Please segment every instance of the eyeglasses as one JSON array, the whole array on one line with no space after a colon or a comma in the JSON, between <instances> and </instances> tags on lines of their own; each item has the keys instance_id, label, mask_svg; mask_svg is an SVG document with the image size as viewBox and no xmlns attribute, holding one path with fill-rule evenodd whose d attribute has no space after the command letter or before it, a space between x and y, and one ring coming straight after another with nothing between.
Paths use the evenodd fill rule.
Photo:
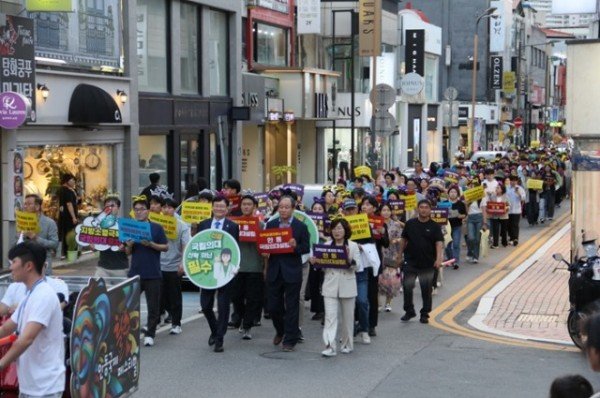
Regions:
<instances>
[{"instance_id":1,"label":"eyeglasses","mask_svg":"<svg viewBox=\"0 0 600 398\"><path fill-rule=\"evenodd\" d=\"M132 209L136 212L141 212L149 210L146 208L138 208L140 207Z\"/></svg>"}]
</instances>

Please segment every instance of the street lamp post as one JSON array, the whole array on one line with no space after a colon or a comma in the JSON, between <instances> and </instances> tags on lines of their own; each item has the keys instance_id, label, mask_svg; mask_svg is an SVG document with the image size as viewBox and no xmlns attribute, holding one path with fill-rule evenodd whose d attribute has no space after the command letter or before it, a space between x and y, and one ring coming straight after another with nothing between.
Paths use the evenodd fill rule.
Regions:
<instances>
[{"instance_id":1,"label":"street lamp post","mask_svg":"<svg viewBox=\"0 0 600 398\"><path fill-rule=\"evenodd\" d=\"M471 116L469 120L468 139L468 152L474 150L473 145L473 140L475 116L476 97L477 77L478 48L478 26L481 19L490 17L495 18L498 16L492 15L496 10L496 7L490 7L483 12L476 20L474 38L473 62L472 79L472 88L471 111Z\"/></svg>"}]
</instances>

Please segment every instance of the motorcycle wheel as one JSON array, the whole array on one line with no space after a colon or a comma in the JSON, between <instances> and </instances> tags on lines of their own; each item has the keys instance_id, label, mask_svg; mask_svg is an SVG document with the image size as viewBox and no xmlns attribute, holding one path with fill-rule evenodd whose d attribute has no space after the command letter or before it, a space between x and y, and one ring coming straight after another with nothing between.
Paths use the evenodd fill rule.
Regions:
<instances>
[{"instance_id":1,"label":"motorcycle wheel","mask_svg":"<svg viewBox=\"0 0 600 398\"><path fill-rule=\"evenodd\" d=\"M587 315L579 311L573 310L569 312L567 322L567 326L569 335L573 342L579 349L583 349L585 345L585 336L582 335L581 331L581 327Z\"/></svg>"}]
</instances>

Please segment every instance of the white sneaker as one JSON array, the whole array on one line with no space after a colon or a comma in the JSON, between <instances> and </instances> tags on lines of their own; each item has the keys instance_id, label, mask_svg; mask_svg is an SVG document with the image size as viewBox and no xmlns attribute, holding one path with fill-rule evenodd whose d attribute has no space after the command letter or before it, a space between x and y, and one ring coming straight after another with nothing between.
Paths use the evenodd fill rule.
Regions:
<instances>
[{"instance_id":1,"label":"white sneaker","mask_svg":"<svg viewBox=\"0 0 600 398\"><path fill-rule=\"evenodd\" d=\"M432 291L432 295L437 295L438 291L437 292L437 288L433 288Z\"/></svg>"},{"instance_id":2,"label":"white sneaker","mask_svg":"<svg viewBox=\"0 0 600 398\"><path fill-rule=\"evenodd\" d=\"M470 262L474 259L470 256L467 256L466 259L467 262Z\"/></svg>"},{"instance_id":3,"label":"white sneaker","mask_svg":"<svg viewBox=\"0 0 600 398\"><path fill-rule=\"evenodd\" d=\"M473 261L473 263L477 264L479 262L477 258L474 258Z\"/></svg>"},{"instance_id":4,"label":"white sneaker","mask_svg":"<svg viewBox=\"0 0 600 398\"><path fill-rule=\"evenodd\" d=\"M385 307L385 312L391 312L392 310L392 308L390 304L386 304Z\"/></svg>"},{"instance_id":5,"label":"white sneaker","mask_svg":"<svg viewBox=\"0 0 600 398\"><path fill-rule=\"evenodd\" d=\"M169 333L173 335L178 335L182 333L182 329L181 326L175 326L171 328Z\"/></svg>"},{"instance_id":6,"label":"white sneaker","mask_svg":"<svg viewBox=\"0 0 600 398\"><path fill-rule=\"evenodd\" d=\"M326 357L332 357L337 355L336 351L331 347L328 347L328 348L323 351L322 350L322 355Z\"/></svg>"},{"instance_id":7,"label":"white sneaker","mask_svg":"<svg viewBox=\"0 0 600 398\"><path fill-rule=\"evenodd\" d=\"M154 344L154 339L151 337L145 337L144 340L144 346L153 346Z\"/></svg>"},{"instance_id":8,"label":"white sneaker","mask_svg":"<svg viewBox=\"0 0 600 398\"><path fill-rule=\"evenodd\" d=\"M363 344L370 344L371 342L370 336L369 336L368 332L362 332L361 335L362 340Z\"/></svg>"},{"instance_id":9,"label":"white sneaker","mask_svg":"<svg viewBox=\"0 0 600 398\"><path fill-rule=\"evenodd\" d=\"M349 354L353 351L348 347L345 346L341 348L341 353L344 354Z\"/></svg>"}]
</instances>

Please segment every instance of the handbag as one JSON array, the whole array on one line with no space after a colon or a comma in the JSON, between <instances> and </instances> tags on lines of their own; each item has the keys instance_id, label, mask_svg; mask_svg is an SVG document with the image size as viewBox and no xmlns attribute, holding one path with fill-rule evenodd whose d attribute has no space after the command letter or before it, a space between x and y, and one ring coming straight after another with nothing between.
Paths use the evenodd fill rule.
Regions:
<instances>
[{"instance_id":1,"label":"handbag","mask_svg":"<svg viewBox=\"0 0 600 398\"><path fill-rule=\"evenodd\" d=\"M480 257L483 258L487 256L489 247L489 236L490 232L488 228L487 230L482 230L481 232L480 247Z\"/></svg>"}]
</instances>

